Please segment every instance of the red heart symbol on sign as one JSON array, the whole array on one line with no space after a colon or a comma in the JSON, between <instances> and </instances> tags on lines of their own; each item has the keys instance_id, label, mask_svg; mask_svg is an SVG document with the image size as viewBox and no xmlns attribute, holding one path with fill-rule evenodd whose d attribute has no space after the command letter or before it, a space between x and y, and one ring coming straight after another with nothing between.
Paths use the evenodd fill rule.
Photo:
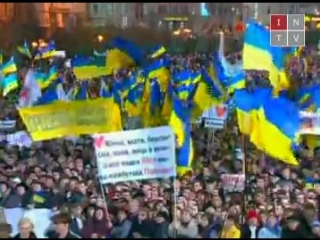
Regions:
<instances>
[{"instance_id":1,"label":"red heart symbol on sign","mask_svg":"<svg viewBox=\"0 0 320 240\"><path fill-rule=\"evenodd\" d=\"M94 143L97 148L101 148L105 143L105 140L103 136L99 136L94 139Z\"/></svg>"},{"instance_id":2,"label":"red heart symbol on sign","mask_svg":"<svg viewBox=\"0 0 320 240\"><path fill-rule=\"evenodd\" d=\"M226 113L226 107L224 106L217 106L216 108L216 112L218 117L224 117Z\"/></svg>"}]
</instances>

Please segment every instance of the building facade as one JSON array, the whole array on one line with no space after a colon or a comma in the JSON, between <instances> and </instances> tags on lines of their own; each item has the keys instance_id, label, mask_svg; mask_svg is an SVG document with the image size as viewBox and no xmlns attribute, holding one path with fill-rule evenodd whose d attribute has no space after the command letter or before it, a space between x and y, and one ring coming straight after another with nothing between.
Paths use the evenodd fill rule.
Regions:
<instances>
[{"instance_id":1,"label":"building facade","mask_svg":"<svg viewBox=\"0 0 320 240\"><path fill-rule=\"evenodd\" d=\"M0 3L0 20L1 22L6 23L12 21L14 17L14 3Z\"/></svg>"},{"instance_id":2,"label":"building facade","mask_svg":"<svg viewBox=\"0 0 320 240\"><path fill-rule=\"evenodd\" d=\"M157 27L163 29L174 30L181 27L192 27L193 19L201 15L201 3L144 3L143 10L143 20L151 27Z\"/></svg>"},{"instance_id":3,"label":"building facade","mask_svg":"<svg viewBox=\"0 0 320 240\"><path fill-rule=\"evenodd\" d=\"M125 28L134 25L136 18L136 3L87 3L88 20L92 26L100 27L109 25L113 25L117 27Z\"/></svg>"},{"instance_id":4,"label":"building facade","mask_svg":"<svg viewBox=\"0 0 320 240\"><path fill-rule=\"evenodd\" d=\"M226 28L233 25L238 21L242 19L242 15L243 3L233 3L209 2L211 3L206 3L206 7L208 11L210 14L211 22L216 26L220 26L221 24L221 27Z\"/></svg>"},{"instance_id":5,"label":"building facade","mask_svg":"<svg viewBox=\"0 0 320 240\"><path fill-rule=\"evenodd\" d=\"M33 3L36 9L40 26L46 28L53 27L66 28L71 27L76 25L77 21L86 17L86 3Z\"/></svg>"},{"instance_id":6,"label":"building facade","mask_svg":"<svg viewBox=\"0 0 320 240\"><path fill-rule=\"evenodd\" d=\"M251 18L257 19L259 21L265 24L269 24L270 18L270 14L320 14L320 7L318 3L244 3L243 11L243 15L245 20L249 20Z\"/></svg>"}]
</instances>

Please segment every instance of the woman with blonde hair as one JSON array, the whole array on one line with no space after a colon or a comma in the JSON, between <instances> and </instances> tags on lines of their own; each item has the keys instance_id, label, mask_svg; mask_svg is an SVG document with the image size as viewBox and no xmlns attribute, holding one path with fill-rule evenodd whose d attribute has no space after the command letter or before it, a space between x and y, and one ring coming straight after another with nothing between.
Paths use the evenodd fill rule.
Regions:
<instances>
[{"instance_id":1,"label":"woman with blonde hair","mask_svg":"<svg viewBox=\"0 0 320 240\"><path fill-rule=\"evenodd\" d=\"M12 238L30 239L33 238L33 239L37 238L34 232L33 233L34 227L34 225L31 219L27 218L22 218L19 222L19 233Z\"/></svg>"}]
</instances>

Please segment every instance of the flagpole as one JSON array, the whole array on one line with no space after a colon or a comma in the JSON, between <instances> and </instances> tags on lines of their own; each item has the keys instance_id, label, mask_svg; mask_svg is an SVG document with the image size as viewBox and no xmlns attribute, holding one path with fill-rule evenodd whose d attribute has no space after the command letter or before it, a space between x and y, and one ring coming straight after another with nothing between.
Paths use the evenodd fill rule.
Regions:
<instances>
[{"instance_id":1,"label":"flagpole","mask_svg":"<svg viewBox=\"0 0 320 240\"><path fill-rule=\"evenodd\" d=\"M244 218L246 210L246 204L247 196L246 198L247 192L247 190L249 186L247 184L247 174L248 170L247 161L247 154L246 150L247 146L247 139L245 135L243 133L242 136L242 151L244 156L242 162L242 173L244 174L245 180L244 185L245 183L244 190L243 198L242 211L243 215L242 218L242 222L246 221L244 219Z\"/></svg>"}]
</instances>

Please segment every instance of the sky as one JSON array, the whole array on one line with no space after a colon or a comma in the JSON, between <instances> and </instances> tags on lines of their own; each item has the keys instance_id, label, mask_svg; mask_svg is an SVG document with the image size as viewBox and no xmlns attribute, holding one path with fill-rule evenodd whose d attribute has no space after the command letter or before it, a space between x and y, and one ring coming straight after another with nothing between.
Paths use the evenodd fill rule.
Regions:
<instances>
[{"instance_id":1,"label":"sky","mask_svg":"<svg viewBox=\"0 0 320 240\"><path fill-rule=\"evenodd\" d=\"M205 3L201 3L201 16L209 16L210 15L205 6Z\"/></svg>"}]
</instances>

